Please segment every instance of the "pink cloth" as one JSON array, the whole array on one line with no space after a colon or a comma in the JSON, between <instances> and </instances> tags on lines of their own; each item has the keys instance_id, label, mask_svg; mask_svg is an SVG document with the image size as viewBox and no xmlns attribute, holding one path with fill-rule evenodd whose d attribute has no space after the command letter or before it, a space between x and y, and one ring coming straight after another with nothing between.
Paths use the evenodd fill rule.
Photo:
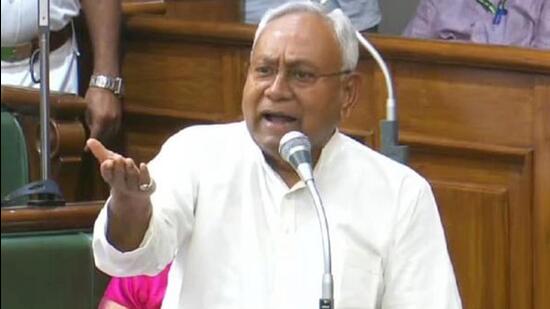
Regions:
<instances>
[{"instance_id":1,"label":"pink cloth","mask_svg":"<svg viewBox=\"0 0 550 309\"><path fill-rule=\"evenodd\" d=\"M147 275L121 278L115 277L111 279L103 297L103 301L110 300L130 309L155 309L160 308L165 294L168 278L168 273L171 265L169 264L162 272L155 276L145 276ZM101 304L99 308L103 308Z\"/></svg>"}]
</instances>

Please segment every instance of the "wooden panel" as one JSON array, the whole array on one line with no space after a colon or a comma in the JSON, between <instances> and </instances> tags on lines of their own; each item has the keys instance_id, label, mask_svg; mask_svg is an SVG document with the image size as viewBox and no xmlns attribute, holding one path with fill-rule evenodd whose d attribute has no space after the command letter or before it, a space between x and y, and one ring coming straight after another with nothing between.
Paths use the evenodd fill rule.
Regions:
<instances>
[{"instance_id":1,"label":"wooden panel","mask_svg":"<svg viewBox=\"0 0 550 309\"><path fill-rule=\"evenodd\" d=\"M164 42L153 42L149 44L141 44L139 49L130 45L126 58L125 74L127 74L127 83L135 86L128 88L126 95L126 101L134 106L151 106L150 102L154 102L154 108L161 110L184 109L190 112L202 111L211 114L223 114L222 95L221 87L222 83L222 72L218 69L222 66L220 51L212 48L197 46L193 48L184 49L177 45ZM159 92L167 95L158 96ZM189 79L196 83L188 83ZM139 91L146 88L148 91ZM158 73L163 74L157 77Z\"/></svg>"},{"instance_id":2,"label":"wooden panel","mask_svg":"<svg viewBox=\"0 0 550 309\"><path fill-rule=\"evenodd\" d=\"M148 113L153 113L160 116L164 115L177 116L177 111L182 111L181 117L186 118L185 113L218 121L232 117L237 118L240 113L238 94L237 88L241 89L240 81L234 77L239 75L239 66L233 62L234 57L230 49L192 44L161 42L151 42L151 44L140 44L139 48L130 42L124 68L127 82L126 101L128 105L128 110L136 112L147 110Z\"/></svg>"},{"instance_id":3,"label":"wooden panel","mask_svg":"<svg viewBox=\"0 0 550 309\"><path fill-rule=\"evenodd\" d=\"M215 21L232 21L236 22L241 20L242 13L241 12L241 6L242 0L166 0L167 8L167 16L180 19L202 21L206 20Z\"/></svg>"},{"instance_id":4,"label":"wooden panel","mask_svg":"<svg viewBox=\"0 0 550 309\"><path fill-rule=\"evenodd\" d=\"M124 16L128 16L142 14L162 14L166 13L166 3L162 0L122 0L122 11Z\"/></svg>"},{"instance_id":5,"label":"wooden panel","mask_svg":"<svg viewBox=\"0 0 550 309\"><path fill-rule=\"evenodd\" d=\"M461 143L442 143L437 140L424 140L409 136L404 136L404 140L411 146L411 166L429 179L434 186L437 200L448 237L451 255L455 266L462 293L465 308L532 308L531 293L532 289L531 274L532 265L531 254L531 205L532 153L529 149L502 147L493 147L485 145ZM474 228L476 224L483 226L482 234L468 233L468 228ZM505 269L498 272L493 268L485 269L489 265L504 265ZM502 240L506 242L505 247L493 252L495 246ZM472 249L472 243L483 247L483 254ZM479 280L478 275L482 275L484 280Z\"/></svg>"},{"instance_id":6,"label":"wooden panel","mask_svg":"<svg viewBox=\"0 0 550 309\"><path fill-rule=\"evenodd\" d=\"M446 234L450 252L455 270L464 307L470 309L497 308L507 308L510 279L509 266L509 245L508 200L507 191L503 188L497 188L473 186L464 186L459 184L436 182L434 188Z\"/></svg>"},{"instance_id":7,"label":"wooden panel","mask_svg":"<svg viewBox=\"0 0 550 309\"><path fill-rule=\"evenodd\" d=\"M534 95L533 90L535 77L531 75L497 70L476 69L454 66L396 61L391 63L395 78L395 83L399 90L399 114L401 122L400 126L403 131L435 137L444 137L449 139L505 145L526 146L532 144L532 129L529 124L533 122L533 109Z\"/></svg>"},{"instance_id":8,"label":"wooden panel","mask_svg":"<svg viewBox=\"0 0 550 309\"><path fill-rule=\"evenodd\" d=\"M550 76L538 76L535 89L535 102L533 110L536 115L533 126L535 155L534 160L535 167L534 171L533 196L535 206L533 210L534 226L534 290L535 308L550 308L550 194L550 95Z\"/></svg>"},{"instance_id":9,"label":"wooden panel","mask_svg":"<svg viewBox=\"0 0 550 309\"><path fill-rule=\"evenodd\" d=\"M184 127L198 123L192 121L179 118L159 117L153 117L141 116L137 114L127 118L124 124L127 133L125 135L127 148L126 149L128 156L133 158L138 162L148 162L159 152L160 148L166 139Z\"/></svg>"},{"instance_id":10,"label":"wooden panel","mask_svg":"<svg viewBox=\"0 0 550 309\"><path fill-rule=\"evenodd\" d=\"M465 308L532 308L532 219L530 210L533 206L531 196L532 179L534 174L532 162L532 150L528 149L430 139L423 139L413 135L404 135L403 139L411 148L411 158L410 165L430 180L434 185L437 199L447 233L456 235L448 237L452 257L457 270ZM483 272L484 280L472 279L487 262L505 265L503 279L500 274ZM479 252L470 252L465 249L473 243L478 244L484 253L490 252L490 258L481 264L469 255L479 256ZM462 228L481 222L486 230L483 235L472 234ZM498 249L494 247L502 238L506 241L506 247ZM486 209L499 208L488 214ZM498 224L491 220L499 220ZM491 243L488 239L497 243Z\"/></svg>"}]
</instances>

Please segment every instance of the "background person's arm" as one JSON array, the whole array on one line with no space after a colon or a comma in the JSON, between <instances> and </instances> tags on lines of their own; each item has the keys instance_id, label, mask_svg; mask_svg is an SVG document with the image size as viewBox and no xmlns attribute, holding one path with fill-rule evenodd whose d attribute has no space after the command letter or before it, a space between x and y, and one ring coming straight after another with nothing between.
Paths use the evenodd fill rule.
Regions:
<instances>
[{"instance_id":1,"label":"background person's arm","mask_svg":"<svg viewBox=\"0 0 550 309\"><path fill-rule=\"evenodd\" d=\"M121 12L121 4L119 0L81 0L82 8L85 14L93 49L93 74L98 74L113 77L120 77L119 51L120 30ZM120 126L122 110L119 98L114 93L109 90L95 87L90 87L87 91L85 96L88 106L86 118L87 123L90 129L90 136L105 142L111 141L118 131Z\"/></svg>"}]
</instances>

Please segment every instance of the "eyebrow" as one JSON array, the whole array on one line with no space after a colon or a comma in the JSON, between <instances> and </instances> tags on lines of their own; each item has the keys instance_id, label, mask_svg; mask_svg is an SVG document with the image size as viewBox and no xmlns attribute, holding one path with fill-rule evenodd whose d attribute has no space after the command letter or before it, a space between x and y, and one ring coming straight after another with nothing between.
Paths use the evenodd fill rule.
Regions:
<instances>
[{"instance_id":1,"label":"eyebrow","mask_svg":"<svg viewBox=\"0 0 550 309\"><path fill-rule=\"evenodd\" d=\"M254 59L250 62L253 63L270 64L276 64L277 62L278 61L274 58L266 57L259 57L258 59Z\"/></svg>"},{"instance_id":2,"label":"eyebrow","mask_svg":"<svg viewBox=\"0 0 550 309\"><path fill-rule=\"evenodd\" d=\"M291 60L285 63L286 68L287 67L294 68L302 66L313 69L318 70L318 66L314 64L306 59L294 59L296 60ZM266 56L259 56L254 62L259 63L270 64L277 64L278 62L278 58Z\"/></svg>"}]
</instances>

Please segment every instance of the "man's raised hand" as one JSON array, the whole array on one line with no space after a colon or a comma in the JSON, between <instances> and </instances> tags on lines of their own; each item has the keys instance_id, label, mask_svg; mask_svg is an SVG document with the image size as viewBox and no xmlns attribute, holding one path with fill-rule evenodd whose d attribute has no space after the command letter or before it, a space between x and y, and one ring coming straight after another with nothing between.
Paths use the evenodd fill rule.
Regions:
<instances>
[{"instance_id":1,"label":"man's raised hand","mask_svg":"<svg viewBox=\"0 0 550 309\"><path fill-rule=\"evenodd\" d=\"M87 146L100 163L100 169L102 177L111 187L111 198L108 206L109 216L107 228L107 238L112 245L119 250L124 252L133 250L138 247L144 236L152 214L152 208L149 196L154 192L154 183L150 177L146 164L142 163L137 167L133 160L122 156L105 148L102 143L91 137L87 142Z\"/></svg>"},{"instance_id":2,"label":"man's raised hand","mask_svg":"<svg viewBox=\"0 0 550 309\"><path fill-rule=\"evenodd\" d=\"M154 184L145 163L141 163L138 168L133 159L127 158L104 147L102 143L92 137L86 142L87 146L100 163L100 171L103 178L110 186L113 195L118 195L131 197L148 196L154 191Z\"/></svg>"}]
</instances>

